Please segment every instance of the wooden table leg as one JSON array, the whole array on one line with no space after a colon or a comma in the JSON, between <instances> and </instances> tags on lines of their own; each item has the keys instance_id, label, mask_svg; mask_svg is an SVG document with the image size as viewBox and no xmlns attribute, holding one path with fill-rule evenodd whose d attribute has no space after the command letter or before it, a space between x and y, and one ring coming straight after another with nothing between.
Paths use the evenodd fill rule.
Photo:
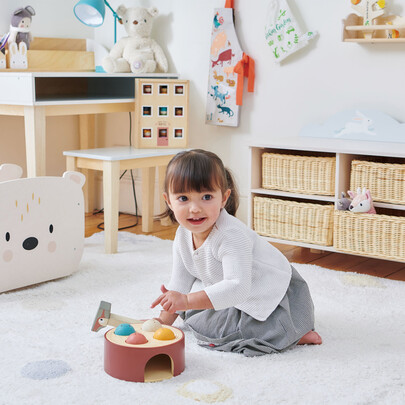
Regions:
<instances>
[{"instance_id":1,"label":"wooden table leg","mask_svg":"<svg viewBox=\"0 0 405 405\"><path fill-rule=\"evenodd\" d=\"M148 167L146 168L142 168L142 231L146 233L152 232L153 228L154 201L155 170L155 167Z\"/></svg>"},{"instance_id":2,"label":"wooden table leg","mask_svg":"<svg viewBox=\"0 0 405 405\"><path fill-rule=\"evenodd\" d=\"M118 233L119 200L119 185L120 161L104 161L103 166L103 188L104 210L105 250L106 253L117 253Z\"/></svg>"},{"instance_id":3,"label":"wooden table leg","mask_svg":"<svg viewBox=\"0 0 405 405\"><path fill-rule=\"evenodd\" d=\"M46 175L46 120L45 109L44 107L30 106L26 106L24 109L25 137L26 147L27 177L34 177Z\"/></svg>"},{"instance_id":4,"label":"wooden table leg","mask_svg":"<svg viewBox=\"0 0 405 405\"><path fill-rule=\"evenodd\" d=\"M166 204L164 198L163 199L164 184L166 169L167 166L159 166L158 169L158 179L159 191L160 209L160 213L161 213L165 212L166 208ZM166 217L166 218L161 219L161 225L166 226L172 225L172 220L171 222L170 218Z\"/></svg>"},{"instance_id":5,"label":"wooden table leg","mask_svg":"<svg viewBox=\"0 0 405 405\"><path fill-rule=\"evenodd\" d=\"M70 156L66 156L66 170L69 171L78 171L78 169L76 163L76 157Z\"/></svg>"},{"instance_id":6,"label":"wooden table leg","mask_svg":"<svg viewBox=\"0 0 405 405\"><path fill-rule=\"evenodd\" d=\"M79 115L79 129L80 145L80 149L91 149L95 147L95 122L96 118L95 114L89 114L85 115ZM83 169L82 172L86 178L86 182L83 188L85 205L85 211L86 213L90 212L91 214L94 210L95 206L94 200L95 196L94 177L93 172L88 169Z\"/></svg>"}]
</instances>

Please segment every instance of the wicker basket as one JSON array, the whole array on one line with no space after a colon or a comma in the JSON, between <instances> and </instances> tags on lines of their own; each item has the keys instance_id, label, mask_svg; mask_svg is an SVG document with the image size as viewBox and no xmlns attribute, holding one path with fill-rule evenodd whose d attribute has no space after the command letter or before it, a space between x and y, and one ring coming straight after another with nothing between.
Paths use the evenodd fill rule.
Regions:
<instances>
[{"instance_id":1,"label":"wicker basket","mask_svg":"<svg viewBox=\"0 0 405 405\"><path fill-rule=\"evenodd\" d=\"M367 161L353 160L352 164L350 184L351 190L355 190L359 187L361 188L365 187L370 189L373 200L377 201L401 204L405 204L405 164L397 164L379 163Z\"/></svg>"},{"instance_id":2,"label":"wicker basket","mask_svg":"<svg viewBox=\"0 0 405 405\"><path fill-rule=\"evenodd\" d=\"M333 239L333 213L334 209L333 205L324 205L283 200L261 197L254 197L254 229L261 235L277 238L328 246L332 245Z\"/></svg>"},{"instance_id":3,"label":"wicker basket","mask_svg":"<svg viewBox=\"0 0 405 405\"><path fill-rule=\"evenodd\" d=\"M334 195L335 181L335 171L336 161L335 157L313 157L271 153L263 153L262 158L262 184L263 188L281 190L306 194L329 195Z\"/></svg>"},{"instance_id":4,"label":"wicker basket","mask_svg":"<svg viewBox=\"0 0 405 405\"><path fill-rule=\"evenodd\" d=\"M365 255L389 260L405 261L405 217L401 217L373 214L356 214L349 212L336 210L334 214L334 245L337 250L348 253Z\"/></svg>"}]
</instances>

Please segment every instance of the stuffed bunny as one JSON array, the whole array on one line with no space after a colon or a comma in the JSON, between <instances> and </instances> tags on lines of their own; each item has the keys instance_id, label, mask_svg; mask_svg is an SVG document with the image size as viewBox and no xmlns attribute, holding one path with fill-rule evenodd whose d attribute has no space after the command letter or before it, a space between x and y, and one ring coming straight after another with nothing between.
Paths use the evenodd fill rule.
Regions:
<instances>
[{"instance_id":1,"label":"stuffed bunny","mask_svg":"<svg viewBox=\"0 0 405 405\"><path fill-rule=\"evenodd\" d=\"M371 195L370 190L364 188L362 189L358 187L356 192L349 190L348 191L349 196L353 199L349 207L349 210L354 213L363 213L376 214L376 212Z\"/></svg>"},{"instance_id":2,"label":"stuffed bunny","mask_svg":"<svg viewBox=\"0 0 405 405\"><path fill-rule=\"evenodd\" d=\"M31 6L27 6L24 8L20 8L15 10L11 18L10 32L10 36L8 40L9 44L14 43L20 44L23 41L26 45L26 49L29 49L33 37L30 30L32 18L35 14L35 10Z\"/></svg>"},{"instance_id":3,"label":"stuffed bunny","mask_svg":"<svg viewBox=\"0 0 405 405\"><path fill-rule=\"evenodd\" d=\"M10 61L10 69L27 69L28 65L27 58L27 47L25 43L26 42L20 42L19 46L18 47L16 42L14 42L9 45Z\"/></svg>"}]
</instances>

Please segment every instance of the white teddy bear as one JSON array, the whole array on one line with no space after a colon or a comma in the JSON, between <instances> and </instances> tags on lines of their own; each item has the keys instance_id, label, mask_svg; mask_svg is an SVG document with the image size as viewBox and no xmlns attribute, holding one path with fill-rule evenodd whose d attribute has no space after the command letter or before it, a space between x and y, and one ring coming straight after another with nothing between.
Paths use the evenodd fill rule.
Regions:
<instances>
[{"instance_id":1,"label":"white teddy bear","mask_svg":"<svg viewBox=\"0 0 405 405\"><path fill-rule=\"evenodd\" d=\"M107 57L103 59L102 66L107 73L122 73L126 72L141 73L150 73L154 72L158 69L163 72L167 72L168 68L168 63L165 55L162 49L156 41L150 38L153 22L153 18L158 15L158 9L155 7L148 8L139 7L127 8L122 4L116 11L117 15L121 18L120 22L124 25L128 36L120 39L113 47Z\"/></svg>"}]
</instances>

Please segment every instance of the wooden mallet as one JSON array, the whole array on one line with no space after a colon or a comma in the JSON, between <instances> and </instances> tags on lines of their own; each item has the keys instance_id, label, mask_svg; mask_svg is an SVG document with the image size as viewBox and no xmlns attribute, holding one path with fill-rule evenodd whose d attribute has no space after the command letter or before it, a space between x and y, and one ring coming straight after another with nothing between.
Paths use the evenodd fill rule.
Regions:
<instances>
[{"instance_id":1,"label":"wooden mallet","mask_svg":"<svg viewBox=\"0 0 405 405\"><path fill-rule=\"evenodd\" d=\"M101 301L92 326L91 331L97 332L108 325L115 327L123 323L127 323L132 324L142 323L142 321L136 320L111 313L111 303L103 301Z\"/></svg>"}]
</instances>

